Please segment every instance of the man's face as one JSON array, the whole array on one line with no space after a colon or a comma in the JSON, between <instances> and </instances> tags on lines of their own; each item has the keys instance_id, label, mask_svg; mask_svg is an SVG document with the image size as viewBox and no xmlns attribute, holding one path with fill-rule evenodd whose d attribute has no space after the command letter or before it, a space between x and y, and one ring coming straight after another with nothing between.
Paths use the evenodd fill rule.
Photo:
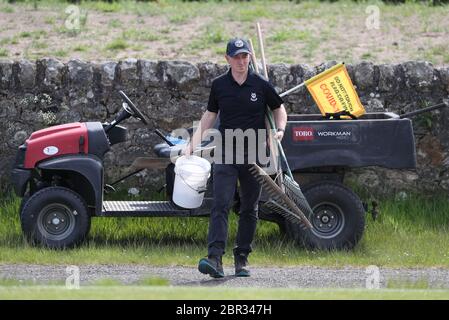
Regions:
<instances>
[{"instance_id":1,"label":"man's face","mask_svg":"<svg viewBox=\"0 0 449 320\"><path fill-rule=\"evenodd\" d=\"M238 54L233 57L226 55L226 59L229 64L234 71L239 72L245 72L248 70L248 66L250 61L250 55L247 53L242 53Z\"/></svg>"}]
</instances>

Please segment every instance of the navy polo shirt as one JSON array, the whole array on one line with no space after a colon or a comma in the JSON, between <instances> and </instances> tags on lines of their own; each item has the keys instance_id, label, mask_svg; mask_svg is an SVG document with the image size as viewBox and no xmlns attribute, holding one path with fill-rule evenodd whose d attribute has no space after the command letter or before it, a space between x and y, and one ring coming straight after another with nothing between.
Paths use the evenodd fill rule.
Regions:
<instances>
[{"instance_id":1,"label":"navy polo shirt","mask_svg":"<svg viewBox=\"0 0 449 320\"><path fill-rule=\"evenodd\" d=\"M236 82L232 75L231 70L213 80L208 103L207 110L211 112L218 113L220 122L219 131L224 135L226 129L241 129L244 131L248 129L252 129L256 130L256 135L258 129L265 129L265 109L267 105L273 110L279 108L283 102L282 98L279 96L273 86L267 80L249 70L247 78L241 85Z\"/></svg>"},{"instance_id":2,"label":"navy polo shirt","mask_svg":"<svg viewBox=\"0 0 449 320\"><path fill-rule=\"evenodd\" d=\"M220 125L219 129L223 134L225 129L265 129L265 106L267 105L273 110L279 108L283 101L274 88L270 83L258 75L250 71L245 82L240 85L235 81L230 70L228 72L213 80L207 108L208 111L218 113L220 110Z\"/></svg>"}]
</instances>

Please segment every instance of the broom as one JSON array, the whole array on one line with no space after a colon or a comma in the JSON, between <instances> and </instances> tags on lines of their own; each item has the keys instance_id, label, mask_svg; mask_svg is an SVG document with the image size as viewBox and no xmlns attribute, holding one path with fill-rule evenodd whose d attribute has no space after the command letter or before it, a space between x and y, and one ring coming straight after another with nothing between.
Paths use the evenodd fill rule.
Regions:
<instances>
[{"instance_id":1,"label":"broom","mask_svg":"<svg viewBox=\"0 0 449 320\"><path fill-rule=\"evenodd\" d=\"M307 217L312 216L313 212L303 194L299 186L294 179L289 166L282 147L278 139L274 139L271 144L272 150L280 153L280 157L286 164L288 175L283 175L282 170L276 160L275 164L278 168L278 173L277 178L279 185L261 168L254 163L250 171L266 191L271 198L261 206L283 216L289 221L295 223L300 224L302 228L313 228ZM257 28L263 68L265 77L268 78L263 47L262 36L259 23ZM267 108L267 118L270 127L276 131L276 127L271 110ZM250 42L251 49L253 53L252 57L253 67L257 73L257 63L251 41Z\"/></svg>"}]
</instances>

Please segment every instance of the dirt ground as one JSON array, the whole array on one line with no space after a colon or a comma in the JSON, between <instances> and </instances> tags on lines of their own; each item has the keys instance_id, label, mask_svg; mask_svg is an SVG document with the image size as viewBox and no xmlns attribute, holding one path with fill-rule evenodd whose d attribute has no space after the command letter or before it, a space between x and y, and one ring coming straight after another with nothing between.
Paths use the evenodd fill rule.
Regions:
<instances>
[{"instance_id":1,"label":"dirt ground","mask_svg":"<svg viewBox=\"0 0 449 320\"><path fill-rule=\"evenodd\" d=\"M36 10L29 5L18 4L12 5L0 1L0 58L19 59L23 58L30 59L52 56L64 61L76 58L84 60L117 60L130 57L157 60L165 59L169 60L208 61L224 63L223 55L226 41L234 35L250 37L256 43L255 21L260 22L264 33L266 55L269 63L305 63L316 65L329 60L343 61L353 63L364 60L380 63L392 63L410 60L427 60L438 66L449 66L449 6L435 8L415 5L379 7L379 29L374 26L366 4L305 2L296 5L289 2L257 2L253 4L218 3L212 4L174 4L157 7L157 4L137 4L130 8L113 9L92 7L79 6L80 29L67 29L67 23L74 22L72 13L66 13L67 5L43 5Z\"/></svg>"}]
</instances>

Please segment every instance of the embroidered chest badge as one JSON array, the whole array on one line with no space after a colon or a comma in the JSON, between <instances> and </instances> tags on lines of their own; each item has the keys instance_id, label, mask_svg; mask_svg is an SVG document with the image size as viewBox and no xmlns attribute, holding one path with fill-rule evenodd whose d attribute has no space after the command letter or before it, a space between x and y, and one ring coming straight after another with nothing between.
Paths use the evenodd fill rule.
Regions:
<instances>
[{"instance_id":1,"label":"embroidered chest badge","mask_svg":"<svg viewBox=\"0 0 449 320\"><path fill-rule=\"evenodd\" d=\"M256 93L251 93L251 97L250 100L254 102L257 101L257 97Z\"/></svg>"}]
</instances>

